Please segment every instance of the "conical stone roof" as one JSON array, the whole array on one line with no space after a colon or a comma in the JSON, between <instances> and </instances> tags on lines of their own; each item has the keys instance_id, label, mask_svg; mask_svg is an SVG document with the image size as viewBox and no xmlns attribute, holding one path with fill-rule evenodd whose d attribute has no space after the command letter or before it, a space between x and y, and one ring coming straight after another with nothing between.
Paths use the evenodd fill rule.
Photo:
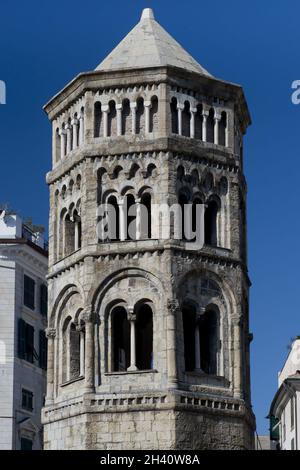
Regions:
<instances>
[{"instance_id":1,"label":"conical stone roof","mask_svg":"<svg viewBox=\"0 0 300 470\"><path fill-rule=\"evenodd\" d=\"M119 70L139 68L168 66L174 66L208 76L212 76L189 54L184 50L180 44L165 31L155 19L152 9L147 8L143 10L140 21L104 60L99 64L95 70Z\"/></svg>"}]
</instances>

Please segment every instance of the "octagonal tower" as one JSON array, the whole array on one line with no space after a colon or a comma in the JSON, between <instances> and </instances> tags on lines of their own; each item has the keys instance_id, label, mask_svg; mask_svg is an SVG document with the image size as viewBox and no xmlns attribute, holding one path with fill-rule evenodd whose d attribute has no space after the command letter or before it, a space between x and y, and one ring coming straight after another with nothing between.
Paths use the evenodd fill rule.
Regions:
<instances>
[{"instance_id":1,"label":"octagonal tower","mask_svg":"<svg viewBox=\"0 0 300 470\"><path fill-rule=\"evenodd\" d=\"M80 74L44 107L53 126L53 153L52 170L46 175L50 190L48 361L47 395L43 416L45 449L252 449L255 424L250 398L248 290L246 231L246 185L243 173L243 137L250 122L246 101L241 87L215 78L193 59L154 19L152 10L146 9L137 25L94 71ZM166 204L204 204L205 245L200 249L194 250L181 239L154 237L153 221L144 229L141 207ZM99 233L99 207L107 203L113 207L118 220L114 237L103 239ZM128 237L128 221L135 223L135 239ZM126 218L130 206L134 212Z\"/></svg>"}]
</instances>

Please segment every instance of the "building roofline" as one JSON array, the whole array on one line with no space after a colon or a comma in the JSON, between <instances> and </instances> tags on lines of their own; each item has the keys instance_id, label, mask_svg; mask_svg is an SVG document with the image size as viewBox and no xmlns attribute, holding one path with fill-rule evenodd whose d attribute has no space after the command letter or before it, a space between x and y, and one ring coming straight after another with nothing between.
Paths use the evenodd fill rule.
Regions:
<instances>
[{"instance_id":1,"label":"building roofline","mask_svg":"<svg viewBox=\"0 0 300 470\"><path fill-rule=\"evenodd\" d=\"M93 89L92 85L90 80L95 79L104 78L112 76L119 78L128 76L132 74L140 75L144 72L149 72L153 71L167 74L166 75L163 81L168 82L168 74L173 73L182 74L200 81L213 83L224 86L224 88L230 88L235 90L240 102L245 108L244 117L247 122L247 126L251 124L251 118L242 86L238 84L211 76L207 76L197 72L170 65L166 66L162 66L126 69L114 70L97 70L82 72L77 75L70 81L58 92L43 106L43 110L48 114L53 113L54 108L67 98L70 94L75 92L78 88L82 88L81 93L88 90ZM54 111L54 116L60 112L59 110L56 114Z\"/></svg>"},{"instance_id":2,"label":"building roofline","mask_svg":"<svg viewBox=\"0 0 300 470\"><path fill-rule=\"evenodd\" d=\"M47 258L48 258L48 250L45 250L29 240L25 238L15 238L17 239L11 238L0 238L0 245L27 245L32 248L39 253Z\"/></svg>"}]
</instances>

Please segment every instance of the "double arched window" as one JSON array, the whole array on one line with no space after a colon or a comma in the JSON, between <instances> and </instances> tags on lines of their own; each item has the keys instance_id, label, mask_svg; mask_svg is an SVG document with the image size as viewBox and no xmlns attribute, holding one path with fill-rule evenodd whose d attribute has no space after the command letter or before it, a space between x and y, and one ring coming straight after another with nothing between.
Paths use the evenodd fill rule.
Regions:
<instances>
[{"instance_id":1,"label":"double arched window","mask_svg":"<svg viewBox=\"0 0 300 470\"><path fill-rule=\"evenodd\" d=\"M110 312L111 350L111 371L116 372L140 370L148 370L153 369L153 313L151 303L142 302L136 304L134 308L130 309L125 305L119 305L114 307Z\"/></svg>"},{"instance_id":2,"label":"double arched window","mask_svg":"<svg viewBox=\"0 0 300 470\"><path fill-rule=\"evenodd\" d=\"M198 314L196 306L192 304L187 303L182 306L182 316L184 339L184 347L185 371L201 371L207 374L218 375L218 359L220 340L219 313L217 307L213 306Z\"/></svg>"}]
</instances>

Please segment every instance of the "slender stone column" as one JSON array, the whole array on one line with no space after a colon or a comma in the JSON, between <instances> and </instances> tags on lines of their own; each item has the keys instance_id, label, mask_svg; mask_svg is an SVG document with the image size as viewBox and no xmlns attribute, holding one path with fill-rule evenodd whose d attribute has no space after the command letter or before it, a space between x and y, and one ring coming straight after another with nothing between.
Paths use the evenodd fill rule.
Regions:
<instances>
[{"instance_id":1,"label":"slender stone column","mask_svg":"<svg viewBox=\"0 0 300 470\"><path fill-rule=\"evenodd\" d=\"M214 121L214 143L218 145L219 143L219 124L221 117L219 114L215 114Z\"/></svg>"},{"instance_id":2,"label":"slender stone column","mask_svg":"<svg viewBox=\"0 0 300 470\"><path fill-rule=\"evenodd\" d=\"M150 132L150 113L151 105L152 105L151 101L144 101L145 113L145 132L148 133Z\"/></svg>"},{"instance_id":3,"label":"slender stone column","mask_svg":"<svg viewBox=\"0 0 300 470\"><path fill-rule=\"evenodd\" d=\"M77 118L73 118L71 122L71 123L73 130L72 148L72 149L76 149L78 146L78 128L79 122Z\"/></svg>"},{"instance_id":4,"label":"slender stone column","mask_svg":"<svg viewBox=\"0 0 300 470\"><path fill-rule=\"evenodd\" d=\"M204 110L202 112L202 140L203 142L207 142L207 120L209 113L208 111Z\"/></svg>"},{"instance_id":5,"label":"slender stone column","mask_svg":"<svg viewBox=\"0 0 300 470\"><path fill-rule=\"evenodd\" d=\"M77 328L79 332L80 336L80 376L83 377L85 373L85 332L83 327L81 326L83 325L78 325Z\"/></svg>"},{"instance_id":6,"label":"slender stone column","mask_svg":"<svg viewBox=\"0 0 300 470\"><path fill-rule=\"evenodd\" d=\"M84 142L84 117L82 113L79 117L79 146L83 144Z\"/></svg>"},{"instance_id":7,"label":"slender stone column","mask_svg":"<svg viewBox=\"0 0 300 470\"><path fill-rule=\"evenodd\" d=\"M60 138L61 138L60 145L60 150L61 158L62 160L65 156L66 146L66 131L65 129L61 129L59 132Z\"/></svg>"},{"instance_id":8,"label":"slender stone column","mask_svg":"<svg viewBox=\"0 0 300 470\"><path fill-rule=\"evenodd\" d=\"M74 224L75 222L75 239L74 243L75 247L75 250L78 250L79 248L79 225L78 220L75 219Z\"/></svg>"},{"instance_id":9,"label":"slender stone column","mask_svg":"<svg viewBox=\"0 0 300 470\"><path fill-rule=\"evenodd\" d=\"M109 105L102 105L103 123L103 136L104 138L108 137L108 121Z\"/></svg>"},{"instance_id":10,"label":"slender stone column","mask_svg":"<svg viewBox=\"0 0 300 470\"><path fill-rule=\"evenodd\" d=\"M117 136L121 136L122 134L122 104L116 104L117 122Z\"/></svg>"},{"instance_id":11,"label":"slender stone column","mask_svg":"<svg viewBox=\"0 0 300 470\"><path fill-rule=\"evenodd\" d=\"M82 315L82 318L85 323L85 385L84 389L85 393L89 393L93 392L95 387L94 378L94 350L95 346L94 341L94 317L95 317L93 309L91 305L86 308Z\"/></svg>"},{"instance_id":12,"label":"slender stone column","mask_svg":"<svg viewBox=\"0 0 300 470\"><path fill-rule=\"evenodd\" d=\"M133 371L137 370L136 363L136 334L135 330L136 316L134 313L134 308L132 307L128 307L128 319L130 323L130 367L126 370L131 371Z\"/></svg>"},{"instance_id":13,"label":"slender stone column","mask_svg":"<svg viewBox=\"0 0 300 470\"><path fill-rule=\"evenodd\" d=\"M70 124L68 123L65 128L66 130L66 136L67 142L66 149L67 155L72 149L72 128Z\"/></svg>"},{"instance_id":14,"label":"slender stone column","mask_svg":"<svg viewBox=\"0 0 300 470\"><path fill-rule=\"evenodd\" d=\"M127 218L126 207L127 207L125 202L124 199L119 202L119 213L120 241L123 241L127 239L127 223L126 225Z\"/></svg>"},{"instance_id":15,"label":"slender stone column","mask_svg":"<svg viewBox=\"0 0 300 470\"><path fill-rule=\"evenodd\" d=\"M184 108L184 105L179 103L177 104L178 118L178 134L181 135L182 135L182 112Z\"/></svg>"},{"instance_id":16,"label":"slender stone column","mask_svg":"<svg viewBox=\"0 0 300 470\"><path fill-rule=\"evenodd\" d=\"M132 134L136 135L136 113L137 103L135 102L131 102L130 105L131 110L132 124Z\"/></svg>"},{"instance_id":17,"label":"slender stone column","mask_svg":"<svg viewBox=\"0 0 300 470\"><path fill-rule=\"evenodd\" d=\"M139 240L141 239L142 232L141 231L142 228L141 223L142 223L141 216L142 216L141 211L141 201L140 199L136 199L136 239Z\"/></svg>"},{"instance_id":18,"label":"slender stone column","mask_svg":"<svg viewBox=\"0 0 300 470\"><path fill-rule=\"evenodd\" d=\"M179 303L177 299L169 299L167 302L167 308L168 312L167 319L167 357L168 375L168 379L169 387L176 388L178 383L177 358L176 353L176 339L177 319L179 315L180 311Z\"/></svg>"},{"instance_id":19,"label":"slender stone column","mask_svg":"<svg viewBox=\"0 0 300 470\"><path fill-rule=\"evenodd\" d=\"M52 328L47 328L46 331L46 336L48 340L48 344L47 367L47 386L46 403L45 401L46 406L51 404L53 403L54 395L54 349L55 343L56 329Z\"/></svg>"},{"instance_id":20,"label":"slender stone column","mask_svg":"<svg viewBox=\"0 0 300 470\"><path fill-rule=\"evenodd\" d=\"M226 114L226 119L225 136L225 147L229 147L229 124L228 119L229 121L229 116L227 112Z\"/></svg>"},{"instance_id":21,"label":"slender stone column","mask_svg":"<svg viewBox=\"0 0 300 470\"><path fill-rule=\"evenodd\" d=\"M195 115L197 111L197 109L195 108L191 108L190 111L190 136L191 138L195 138Z\"/></svg>"}]
</instances>

